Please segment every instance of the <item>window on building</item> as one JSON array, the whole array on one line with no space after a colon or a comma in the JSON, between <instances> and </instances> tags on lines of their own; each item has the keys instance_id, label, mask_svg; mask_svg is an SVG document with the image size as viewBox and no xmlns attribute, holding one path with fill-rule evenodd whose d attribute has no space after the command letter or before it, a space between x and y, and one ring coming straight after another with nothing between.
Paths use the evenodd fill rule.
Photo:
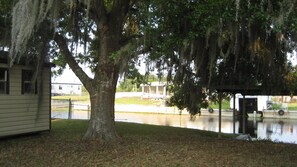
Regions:
<instances>
[{"instance_id":1,"label":"window on building","mask_svg":"<svg viewBox=\"0 0 297 167\"><path fill-rule=\"evenodd\" d=\"M59 90L62 90L62 85L59 85Z\"/></svg>"},{"instance_id":2,"label":"window on building","mask_svg":"<svg viewBox=\"0 0 297 167\"><path fill-rule=\"evenodd\" d=\"M32 70L22 70L22 94L37 94L37 82L33 83L33 74L34 74Z\"/></svg>"},{"instance_id":3,"label":"window on building","mask_svg":"<svg viewBox=\"0 0 297 167\"><path fill-rule=\"evenodd\" d=\"M0 63L3 64L7 64L8 62L8 54L10 54L6 51L0 50Z\"/></svg>"},{"instance_id":4,"label":"window on building","mask_svg":"<svg viewBox=\"0 0 297 167\"><path fill-rule=\"evenodd\" d=\"M8 69L4 68L0 68L0 94L9 94L9 82Z\"/></svg>"}]
</instances>

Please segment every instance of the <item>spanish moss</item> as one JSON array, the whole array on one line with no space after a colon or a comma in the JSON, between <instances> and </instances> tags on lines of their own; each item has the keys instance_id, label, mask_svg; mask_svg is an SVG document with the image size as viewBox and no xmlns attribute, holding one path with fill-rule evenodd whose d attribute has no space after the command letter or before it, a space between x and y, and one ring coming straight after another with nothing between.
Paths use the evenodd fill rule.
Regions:
<instances>
[{"instance_id":1,"label":"spanish moss","mask_svg":"<svg viewBox=\"0 0 297 167\"><path fill-rule=\"evenodd\" d=\"M46 16L51 16L53 20L59 16L60 10L64 10L60 6L64 3L63 1L53 0L21 0L16 3L13 9L12 14L12 22L11 39L10 56L11 60L10 65L12 66L15 61L19 61L21 57L25 52L27 48L28 42L33 35L38 29L40 25L48 17ZM66 3L68 7L71 11L75 11L77 7L78 3L82 3L87 6L87 13L90 8L91 4L91 0L83 0L79 1L73 0L67 0ZM52 22L53 26L55 26L56 22Z\"/></svg>"},{"instance_id":2,"label":"spanish moss","mask_svg":"<svg viewBox=\"0 0 297 167\"><path fill-rule=\"evenodd\" d=\"M32 36L34 32L38 27L44 20L51 9L54 3L56 3L56 0L21 0L14 6L12 14L12 20L11 41L10 56L11 60L10 65L12 66L15 61L19 61L21 56L20 55L24 54L24 53L27 48L28 42Z\"/></svg>"}]
</instances>

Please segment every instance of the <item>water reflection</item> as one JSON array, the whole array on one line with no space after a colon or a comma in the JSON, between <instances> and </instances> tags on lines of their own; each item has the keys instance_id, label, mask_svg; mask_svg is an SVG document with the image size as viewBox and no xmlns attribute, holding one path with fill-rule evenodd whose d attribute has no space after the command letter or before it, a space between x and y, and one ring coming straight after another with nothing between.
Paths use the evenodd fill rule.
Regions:
<instances>
[{"instance_id":1,"label":"water reflection","mask_svg":"<svg viewBox=\"0 0 297 167\"><path fill-rule=\"evenodd\" d=\"M126 122L131 122L143 124L164 125L176 127L180 127L187 128L204 130L218 132L218 116L197 116L194 118L192 118L188 115L176 115L139 113L132 113L116 112L115 117L115 121ZM246 124L246 133L250 134L253 137L260 139L269 139L273 141L276 141L292 143L297 143L297 119L258 119L248 118ZM232 117L222 117L221 132L226 133L233 133L233 121ZM85 111L76 111L71 114L71 119L89 119L89 113ZM68 119L68 112L53 112L52 115L53 118L61 118ZM242 122L240 118L235 121L235 133L242 133Z\"/></svg>"},{"instance_id":2,"label":"water reflection","mask_svg":"<svg viewBox=\"0 0 297 167\"><path fill-rule=\"evenodd\" d=\"M257 132L257 138L264 139L269 139L275 141L279 141L291 143L297 143L297 120L283 119L285 120L265 119L261 122L259 122L258 121L256 130Z\"/></svg>"}]
</instances>

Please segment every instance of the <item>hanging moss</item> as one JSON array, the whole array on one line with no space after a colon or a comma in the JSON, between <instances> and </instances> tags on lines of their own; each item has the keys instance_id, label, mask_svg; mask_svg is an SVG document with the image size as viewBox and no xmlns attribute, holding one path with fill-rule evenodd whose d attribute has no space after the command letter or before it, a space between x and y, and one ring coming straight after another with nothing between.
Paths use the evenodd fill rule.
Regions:
<instances>
[{"instance_id":1,"label":"hanging moss","mask_svg":"<svg viewBox=\"0 0 297 167\"><path fill-rule=\"evenodd\" d=\"M110 12L111 12L111 11L113 8L115 1L113 0L104 0L104 4L107 11Z\"/></svg>"},{"instance_id":2,"label":"hanging moss","mask_svg":"<svg viewBox=\"0 0 297 167\"><path fill-rule=\"evenodd\" d=\"M240 9L240 0L235 0L236 12L235 17L235 21L238 21L238 17Z\"/></svg>"},{"instance_id":3,"label":"hanging moss","mask_svg":"<svg viewBox=\"0 0 297 167\"><path fill-rule=\"evenodd\" d=\"M270 0L248 1L232 0L234 1L204 1L201 4L196 1L185 7L180 4L180 6L187 8L187 12L182 15L179 10L172 13L166 11L164 21L170 20L170 16L181 15L183 22L176 20L172 20L164 23L165 31L172 30L172 35L168 35L168 40L162 41L167 44L166 47L173 46L169 49L176 51L176 54L169 54L170 60L177 60L176 65L170 65L170 69L174 68L176 72L169 72L174 75L173 84L178 87L174 91L177 97L173 100L183 107L194 108L190 103L190 98L195 96L179 92L178 89L185 91L184 84L188 91L191 91L191 86L189 78L194 77L202 86L234 85L247 86L256 86L261 85L270 90L276 91L285 87L282 77L286 74L288 69L286 55L290 41L294 34L291 30L289 36L284 27L288 25L288 16L290 16L297 2L292 0L280 0L274 1ZM203 101L203 96L196 92L195 99L196 106ZM173 24L179 24L176 29L172 28ZM175 42L181 37L182 43ZM187 104L183 99L189 100ZM187 25L182 23L187 21ZM171 45L169 42L176 43ZM185 14L189 14L188 18ZM181 99L176 98L180 96Z\"/></svg>"},{"instance_id":4,"label":"hanging moss","mask_svg":"<svg viewBox=\"0 0 297 167\"><path fill-rule=\"evenodd\" d=\"M20 55L22 55L25 51L27 47L28 42L32 36L34 32L44 20L46 17L48 13L52 8L53 4L56 3L56 0L21 0L14 6L12 14L12 19L11 42L11 46L10 50L11 64L10 62L11 66L16 60L19 61Z\"/></svg>"},{"instance_id":5,"label":"hanging moss","mask_svg":"<svg viewBox=\"0 0 297 167\"><path fill-rule=\"evenodd\" d=\"M70 11L74 12L79 4L80 3L84 3L87 7L87 14L89 10L91 5L91 0L85 0L81 2L74 0L66 0L66 2L61 1L57 0L19 0L15 5L12 12L12 19L11 42L10 52L11 62L11 66L15 61L19 61L20 57L24 53L27 48L28 42L33 35L35 31L37 31L41 23L50 15L53 19L58 18L59 13L63 10L60 6L67 4ZM55 26L56 22L52 22L53 26Z\"/></svg>"}]
</instances>

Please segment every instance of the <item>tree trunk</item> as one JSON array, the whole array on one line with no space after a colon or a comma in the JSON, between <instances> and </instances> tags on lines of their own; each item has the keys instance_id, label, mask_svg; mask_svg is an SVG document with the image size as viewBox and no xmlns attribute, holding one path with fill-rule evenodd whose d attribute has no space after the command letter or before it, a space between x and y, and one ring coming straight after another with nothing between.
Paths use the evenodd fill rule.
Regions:
<instances>
[{"instance_id":1,"label":"tree trunk","mask_svg":"<svg viewBox=\"0 0 297 167\"><path fill-rule=\"evenodd\" d=\"M114 108L115 94L118 75L116 71L110 70L110 74L103 76L101 75L95 83L90 92L91 110L91 115L88 128L86 133L83 139L98 139L107 142L111 142L116 141L120 138L116 131L115 127L114 112Z\"/></svg>"},{"instance_id":2,"label":"tree trunk","mask_svg":"<svg viewBox=\"0 0 297 167\"><path fill-rule=\"evenodd\" d=\"M114 62L112 55L119 49L119 45L117 45L117 41L119 41L119 39L115 32L109 27L109 31L99 31L99 35L101 38L97 52L98 62L96 69L94 78L93 83L90 90L89 89L91 104L91 115L88 129L83 139L97 139L109 142L117 141L120 138L115 129L114 110L116 87L118 76L119 71L118 64Z\"/></svg>"},{"instance_id":3,"label":"tree trunk","mask_svg":"<svg viewBox=\"0 0 297 167\"><path fill-rule=\"evenodd\" d=\"M97 140L111 142L119 140L120 138L115 129L114 110L114 106L116 86L119 74L119 64L115 60L117 56L121 56L118 52L123 45L122 34L123 28L129 9L133 3L129 0L118 0L114 2L113 10L106 10L105 2L101 1L91 1L94 3L89 10L90 17L95 23L97 28L94 34L98 40L94 40L94 52L98 61L95 70L95 75L93 79L88 77L78 64L68 48L66 39L63 35L55 34L55 40L64 56L65 60L70 67L86 88L90 95L91 107L91 115L88 128L86 134L84 135L84 139ZM126 61L121 63L127 63Z\"/></svg>"},{"instance_id":4,"label":"tree trunk","mask_svg":"<svg viewBox=\"0 0 297 167\"><path fill-rule=\"evenodd\" d=\"M118 64L115 63L111 55L120 48L113 42L119 40L110 35L106 35L99 44L100 48L96 51L98 59L98 64L96 68L94 79L89 78L78 65L68 48L65 38L58 34L55 36L55 40L58 44L65 57L66 62L68 63L70 67L77 76L82 82L88 91L90 95L91 107L91 115L88 128L86 133L83 139L95 139L110 142L116 141L120 138L115 129L114 112L114 106L116 86L118 78L119 72Z\"/></svg>"},{"instance_id":5,"label":"tree trunk","mask_svg":"<svg viewBox=\"0 0 297 167\"><path fill-rule=\"evenodd\" d=\"M114 91L105 91L106 87L102 84L103 85L98 85L98 89L93 91L90 96L91 102L91 115L88 128L86 133L84 137L84 139L97 139L109 142L110 141L115 141L119 139L119 137L117 133L115 128L114 115Z\"/></svg>"}]
</instances>

